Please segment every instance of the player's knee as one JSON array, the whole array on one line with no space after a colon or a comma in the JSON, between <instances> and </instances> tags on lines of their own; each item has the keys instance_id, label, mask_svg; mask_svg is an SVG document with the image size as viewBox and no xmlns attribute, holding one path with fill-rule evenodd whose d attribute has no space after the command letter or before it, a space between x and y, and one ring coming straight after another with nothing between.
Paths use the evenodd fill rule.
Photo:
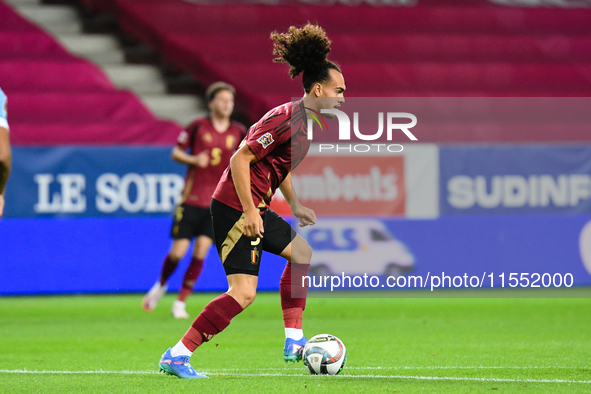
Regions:
<instances>
[{"instance_id":1,"label":"player's knee","mask_svg":"<svg viewBox=\"0 0 591 394\"><path fill-rule=\"evenodd\" d=\"M183 256L178 254L179 253L171 252L170 252L168 256L169 261L173 263L178 264L180 260L181 260Z\"/></svg>"},{"instance_id":2,"label":"player's knee","mask_svg":"<svg viewBox=\"0 0 591 394\"><path fill-rule=\"evenodd\" d=\"M292 253L293 257L293 261L294 263L303 264L309 264L311 260L312 254L312 249L306 242L296 248L297 252L298 253Z\"/></svg>"},{"instance_id":3,"label":"player's knee","mask_svg":"<svg viewBox=\"0 0 591 394\"><path fill-rule=\"evenodd\" d=\"M208 250L204 250L206 251L195 251L193 254L193 258L200 260L206 259L205 258Z\"/></svg>"},{"instance_id":4,"label":"player's knee","mask_svg":"<svg viewBox=\"0 0 591 394\"><path fill-rule=\"evenodd\" d=\"M306 263L310 263L312 256L313 251L311 247L306 242L306 246L303 251L304 255L304 260L305 258Z\"/></svg>"},{"instance_id":5,"label":"player's knee","mask_svg":"<svg viewBox=\"0 0 591 394\"><path fill-rule=\"evenodd\" d=\"M244 290L240 292L238 303L244 308L248 306L253 303L256 297L256 290L252 290L248 289L250 290Z\"/></svg>"}]
</instances>

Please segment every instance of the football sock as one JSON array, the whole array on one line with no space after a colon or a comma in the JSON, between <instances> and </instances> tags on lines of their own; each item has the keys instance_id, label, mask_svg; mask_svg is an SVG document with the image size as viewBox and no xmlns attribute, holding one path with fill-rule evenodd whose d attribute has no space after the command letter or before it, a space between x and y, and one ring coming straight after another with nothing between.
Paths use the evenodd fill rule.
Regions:
<instances>
[{"instance_id":1,"label":"football sock","mask_svg":"<svg viewBox=\"0 0 591 394\"><path fill-rule=\"evenodd\" d=\"M193 352L188 349L183 343L181 339L175 346L171 348L171 353L172 357L185 356L191 356Z\"/></svg>"},{"instance_id":2,"label":"football sock","mask_svg":"<svg viewBox=\"0 0 591 394\"><path fill-rule=\"evenodd\" d=\"M210 302L203 310L186 333L181 340L188 350L192 352L204 342L211 340L217 334L225 329L230 323L232 318L239 314L243 309L240 305L234 298L227 294L223 294Z\"/></svg>"},{"instance_id":3,"label":"football sock","mask_svg":"<svg viewBox=\"0 0 591 394\"><path fill-rule=\"evenodd\" d=\"M302 288L302 277L307 276L309 271L309 264L297 264L288 262L282 275L280 282L280 289L281 305L283 313L284 327L302 330L302 315L306 305L307 285Z\"/></svg>"},{"instance_id":4,"label":"football sock","mask_svg":"<svg viewBox=\"0 0 591 394\"><path fill-rule=\"evenodd\" d=\"M283 309L283 313L284 327L286 328L299 329L301 330L303 328L302 323L303 308L289 308L287 309Z\"/></svg>"},{"instance_id":5,"label":"football sock","mask_svg":"<svg viewBox=\"0 0 591 394\"><path fill-rule=\"evenodd\" d=\"M160 279L160 285L163 286L166 284L169 278L175 270L178 264L178 261L175 261L170 258L170 255L167 255L164 261L161 272Z\"/></svg>"},{"instance_id":6,"label":"football sock","mask_svg":"<svg viewBox=\"0 0 591 394\"><path fill-rule=\"evenodd\" d=\"M193 289L194 285L202 270L203 266L203 260L201 259L192 258L191 262L186 272L182 283L182 287L179 293L179 300L184 302L191 293Z\"/></svg>"},{"instance_id":7,"label":"football sock","mask_svg":"<svg viewBox=\"0 0 591 394\"><path fill-rule=\"evenodd\" d=\"M302 339L303 335L304 337L303 330L301 329L289 328L285 328L285 334L286 338L289 338L297 341L298 340Z\"/></svg>"}]
</instances>

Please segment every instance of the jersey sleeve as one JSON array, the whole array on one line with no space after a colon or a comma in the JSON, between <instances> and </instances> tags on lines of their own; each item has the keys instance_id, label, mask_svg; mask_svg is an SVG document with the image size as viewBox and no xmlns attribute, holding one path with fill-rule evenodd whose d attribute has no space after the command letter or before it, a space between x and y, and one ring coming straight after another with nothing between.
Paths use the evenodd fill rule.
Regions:
<instances>
[{"instance_id":1,"label":"jersey sleeve","mask_svg":"<svg viewBox=\"0 0 591 394\"><path fill-rule=\"evenodd\" d=\"M194 122L188 126L185 130L181 131L177 139L177 146L185 152L188 148L192 148L195 144L194 142L197 140L200 126L199 128L200 122Z\"/></svg>"},{"instance_id":2,"label":"jersey sleeve","mask_svg":"<svg viewBox=\"0 0 591 394\"><path fill-rule=\"evenodd\" d=\"M246 137L245 142L257 157L260 160L272 152L278 147L290 139L291 135L291 127L290 116L284 113L282 114L272 115L272 116L253 126Z\"/></svg>"},{"instance_id":3,"label":"jersey sleeve","mask_svg":"<svg viewBox=\"0 0 591 394\"><path fill-rule=\"evenodd\" d=\"M0 127L4 128L8 130L9 129L7 119L7 99L4 93L0 89Z\"/></svg>"},{"instance_id":4,"label":"jersey sleeve","mask_svg":"<svg viewBox=\"0 0 591 394\"><path fill-rule=\"evenodd\" d=\"M177 139L177 144L175 145L184 151L185 151L189 145L189 134L187 130L182 130Z\"/></svg>"}]
</instances>

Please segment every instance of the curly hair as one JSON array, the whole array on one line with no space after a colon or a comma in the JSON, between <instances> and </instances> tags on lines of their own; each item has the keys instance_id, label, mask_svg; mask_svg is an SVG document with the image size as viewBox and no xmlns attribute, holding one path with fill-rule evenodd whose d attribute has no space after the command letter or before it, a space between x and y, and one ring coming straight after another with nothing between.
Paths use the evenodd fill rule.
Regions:
<instances>
[{"instance_id":1,"label":"curly hair","mask_svg":"<svg viewBox=\"0 0 591 394\"><path fill-rule=\"evenodd\" d=\"M291 26L286 33L279 33L275 31L271 33L270 37L274 42L273 54L278 56L272 60L279 63L286 63L290 66L289 73L292 79L303 72L302 80L305 92L309 93L315 83L324 83L330 79L329 70L334 69L341 72L340 68L334 63L327 59L331 43L322 27L308 22L307 24L302 27Z\"/></svg>"}]
</instances>

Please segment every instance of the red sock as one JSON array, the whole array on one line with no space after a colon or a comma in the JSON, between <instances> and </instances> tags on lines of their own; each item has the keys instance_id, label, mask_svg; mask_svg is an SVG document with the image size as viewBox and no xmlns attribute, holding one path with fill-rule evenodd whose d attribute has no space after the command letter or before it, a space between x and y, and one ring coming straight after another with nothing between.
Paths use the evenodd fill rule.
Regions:
<instances>
[{"instance_id":1,"label":"red sock","mask_svg":"<svg viewBox=\"0 0 591 394\"><path fill-rule=\"evenodd\" d=\"M183 344L192 352L200 346L203 342L207 342L217 334L225 329L230 323L232 318L239 314L243 309L240 305L234 298L227 294L223 294L213 300L205 307L201 313L195 320L192 325L182 338Z\"/></svg>"},{"instance_id":2,"label":"red sock","mask_svg":"<svg viewBox=\"0 0 591 394\"><path fill-rule=\"evenodd\" d=\"M282 275L280 282L280 287L281 305L283 313L284 326L287 328L293 328L302 329L302 315L305 308L308 284L306 279L306 286L302 286L302 278L308 275L310 265L306 264L297 264L288 262Z\"/></svg>"},{"instance_id":3,"label":"red sock","mask_svg":"<svg viewBox=\"0 0 591 394\"><path fill-rule=\"evenodd\" d=\"M202 270L203 266L203 260L201 259L192 258L191 262L186 272L183 280L182 287L179 293L179 300L183 302L185 301L192 291L196 281L200 274Z\"/></svg>"},{"instance_id":4,"label":"red sock","mask_svg":"<svg viewBox=\"0 0 591 394\"><path fill-rule=\"evenodd\" d=\"M178 261L175 261L171 259L170 255L167 255L164 261L161 272L160 281L161 286L164 286L167 282L169 278L175 270L178 264Z\"/></svg>"}]
</instances>

